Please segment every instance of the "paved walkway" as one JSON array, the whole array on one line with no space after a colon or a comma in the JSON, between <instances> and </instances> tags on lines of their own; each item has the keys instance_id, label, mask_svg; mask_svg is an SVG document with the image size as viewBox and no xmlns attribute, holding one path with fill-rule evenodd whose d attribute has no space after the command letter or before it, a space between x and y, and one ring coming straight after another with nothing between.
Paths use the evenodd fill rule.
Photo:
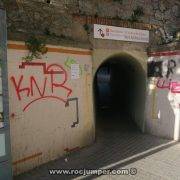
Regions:
<instances>
[{"instance_id":1,"label":"paved walkway","mask_svg":"<svg viewBox=\"0 0 180 180\"><path fill-rule=\"evenodd\" d=\"M21 175L15 178L15 180L38 180L81 179L91 179L95 178L100 179L120 179L124 180L128 179L147 180L180 180L180 144L173 141L157 138L157 137L145 134L141 134L138 130L133 130L133 128L128 129L125 125L121 126L122 127L106 125L99 130L97 135L97 139L94 145L73 153L67 156L51 162L46 164L27 173ZM137 175L109 175L93 176L95 175L84 176L50 175L48 169L84 169L89 169L117 169L116 170L124 168L130 169L131 168L137 168Z\"/></svg>"}]
</instances>

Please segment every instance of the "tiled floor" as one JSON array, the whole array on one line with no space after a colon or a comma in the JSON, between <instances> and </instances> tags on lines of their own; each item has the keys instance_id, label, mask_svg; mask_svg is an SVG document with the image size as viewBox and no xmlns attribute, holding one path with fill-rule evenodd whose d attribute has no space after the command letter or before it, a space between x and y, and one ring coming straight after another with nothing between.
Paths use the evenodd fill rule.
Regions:
<instances>
[{"instance_id":1,"label":"tiled floor","mask_svg":"<svg viewBox=\"0 0 180 180\"><path fill-rule=\"evenodd\" d=\"M134 126L126 123L119 125L112 126L106 124L99 129L97 135L97 139L93 146L88 147L52 162L45 164L40 167L22 175L15 177L15 180L31 180L72 179L92 179L96 178L103 179L121 179L156 180L180 180L180 143L155 137L155 136L140 133L138 130L135 130ZM75 176L63 175L50 175L48 169L85 169L117 169L126 168L128 169L133 168L137 169L137 175L105 175L97 176L93 175L85 176L79 175Z\"/></svg>"}]
</instances>

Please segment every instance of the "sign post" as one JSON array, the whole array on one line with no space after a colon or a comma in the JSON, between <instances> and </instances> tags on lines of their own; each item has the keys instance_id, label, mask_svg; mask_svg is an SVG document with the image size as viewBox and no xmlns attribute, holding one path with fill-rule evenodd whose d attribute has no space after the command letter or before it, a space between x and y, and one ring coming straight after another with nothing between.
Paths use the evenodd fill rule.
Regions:
<instances>
[{"instance_id":1,"label":"sign post","mask_svg":"<svg viewBox=\"0 0 180 180\"><path fill-rule=\"evenodd\" d=\"M9 116L8 87L7 67L7 39L6 20L6 14L5 10L0 9L0 180L12 180L12 165L11 160L10 141L10 133Z\"/></svg>"}]
</instances>

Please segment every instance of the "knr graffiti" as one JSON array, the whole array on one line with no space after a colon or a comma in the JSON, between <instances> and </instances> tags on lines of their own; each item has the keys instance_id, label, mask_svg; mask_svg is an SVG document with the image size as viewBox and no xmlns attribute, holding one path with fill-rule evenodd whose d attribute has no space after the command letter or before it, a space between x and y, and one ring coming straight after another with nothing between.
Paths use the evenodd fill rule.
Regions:
<instances>
[{"instance_id":1,"label":"knr graffiti","mask_svg":"<svg viewBox=\"0 0 180 180\"><path fill-rule=\"evenodd\" d=\"M36 76L32 75L25 79L24 75L23 74L18 77L16 76L12 76L11 78L11 82L12 82L15 89L18 100L20 101L25 98L28 98L28 103L23 107L23 111L27 110L29 106L33 103L42 99L45 99L50 98L60 100L60 101L65 103L67 102L67 98L71 95L72 91L70 88L65 85L65 84L67 80L67 73L64 68L60 65L56 64L51 64L47 66L46 67L46 63L24 62L19 67L20 69L24 69L31 66L33 69L39 67L41 67L43 71L42 77L40 82L38 81ZM28 85L24 85L27 80L28 78ZM65 95L59 95L63 90L64 94Z\"/></svg>"}]
</instances>

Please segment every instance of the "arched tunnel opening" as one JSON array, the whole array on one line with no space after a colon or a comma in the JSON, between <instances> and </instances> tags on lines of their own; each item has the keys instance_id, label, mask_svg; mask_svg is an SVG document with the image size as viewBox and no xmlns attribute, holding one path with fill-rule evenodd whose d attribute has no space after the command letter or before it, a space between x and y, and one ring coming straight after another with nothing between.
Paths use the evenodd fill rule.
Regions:
<instances>
[{"instance_id":1,"label":"arched tunnel opening","mask_svg":"<svg viewBox=\"0 0 180 180\"><path fill-rule=\"evenodd\" d=\"M145 86L146 82L145 78L146 76L141 64L135 59L131 56L125 54L125 55L111 57L106 60L100 66L97 71L95 75L94 82L94 95L95 101L96 123L96 135L98 130L102 130L104 131L111 130L115 130L123 132L136 131L143 131L144 116L145 100Z\"/></svg>"}]
</instances>

